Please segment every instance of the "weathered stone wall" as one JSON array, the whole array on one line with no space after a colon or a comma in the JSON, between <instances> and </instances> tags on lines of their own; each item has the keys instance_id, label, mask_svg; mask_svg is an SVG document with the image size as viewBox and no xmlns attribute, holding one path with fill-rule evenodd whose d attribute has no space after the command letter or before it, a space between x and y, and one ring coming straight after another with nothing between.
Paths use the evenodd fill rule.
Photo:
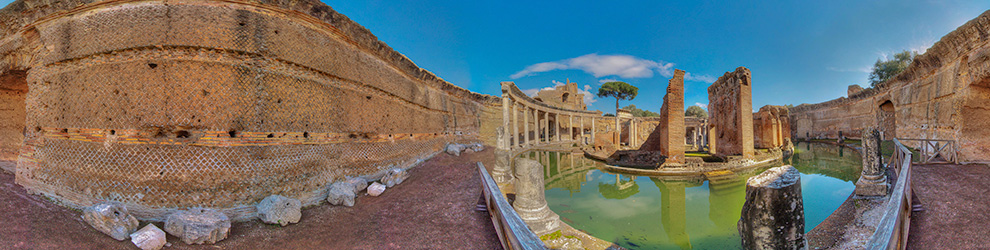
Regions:
<instances>
[{"instance_id":1,"label":"weathered stone wall","mask_svg":"<svg viewBox=\"0 0 990 250\"><path fill-rule=\"evenodd\" d=\"M767 105L760 108L758 112L753 114L754 140L754 147L767 149L770 148L776 148L784 145L784 140L792 137L791 136L787 107L782 106Z\"/></svg>"},{"instance_id":2,"label":"weathered stone wall","mask_svg":"<svg viewBox=\"0 0 990 250\"><path fill-rule=\"evenodd\" d=\"M0 76L0 169L13 173L14 169L24 137L25 129L24 125L25 117L25 99L28 89L25 80L26 72L22 71L13 71Z\"/></svg>"},{"instance_id":3,"label":"weathered stone wall","mask_svg":"<svg viewBox=\"0 0 990 250\"><path fill-rule=\"evenodd\" d=\"M201 206L223 209L234 218L247 218L254 204L272 193L297 198L310 205L321 201L327 184L346 175L373 175L393 166L407 167L438 152L449 142L478 141L483 130L496 127L502 117L488 109L498 106L499 98L469 92L453 85L420 68L382 42L364 28L318 1L203 1L54 1L16 1L0 12L0 76L24 69L29 90L23 102L27 116L20 128L28 128L17 166L16 182L34 192L44 193L72 206L86 206L103 199L125 202L139 218L158 219L170 209Z\"/></svg>"},{"instance_id":4,"label":"weathered stone wall","mask_svg":"<svg viewBox=\"0 0 990 250\"><path fill-rule=\"evenodd\" d=\"M803 104L791 109L791 117L797 137L820 137L836 138L841 130L846 137L858 138L858 132L871 125L881 127L884 139L889 139L891 133L900 138L922 138L955 140L958 144L959 160L963 162L990 162L990 43L990 12L985 12L979 16L946 35L926 52L915 59L906 71L876 88L867 89L851 96L811 105ZM881 106L890 101L892 111L888 113ZM913 142L907 142L906 146L917 147Z\"/></svg>"},{"instance_id":5,"label":"weathered stone wall","mask_svg":"<svg viewBox=\"0 0 990 250\"><path fill-rule=\"evenodd\" d=\"M549 105L561 108L573 110L586 110L587 108L583 100L584 98L584 94L579 93L579 88L576 83L570 82L568 78L567 81L563 86L557 86L553 89L547 90L540 90L534 99L541 101Z\"/></svg>"},{"instance_id":6,"label":"weathered stone wall","mask_svg":"<svg viewBox=\"0 0 990 250\"><path fill-rule=\"evenodd\" d=\"M727 72L716 80L708 89L709 101L710 137L713 141L709 144L711 153L719 156L740 155L747 159L752 158L754 153L753 136L753 124L751 84L751 73L746 67L739 67L733 72Z\"/></svg>"},{"instance_id":7,"label":"weathered stone wall","mask_svg":"<svg viewBox=\"0 0 990 250\"><path fill-rule=\"evenodd\" d=\"M645 151L660 151L661 154L667 157L665 163L684 163L685 140L684 113L684 96L683 83L684 71L677 69L670 80L665 94L660 112L660 123L646 141L639 149Z\"/></svg>"}]
</instances>

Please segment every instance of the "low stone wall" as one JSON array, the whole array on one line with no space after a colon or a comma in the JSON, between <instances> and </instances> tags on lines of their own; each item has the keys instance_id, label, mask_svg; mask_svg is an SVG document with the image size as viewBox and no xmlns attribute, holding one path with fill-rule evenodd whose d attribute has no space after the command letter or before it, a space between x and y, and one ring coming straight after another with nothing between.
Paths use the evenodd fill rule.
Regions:
<instances>
[{"instance_id":1,"label":"low stone wall","mask_svg":"<svg viewBox=\"0 0 990 250\"><path fill-rule=\"evenodd\" d=\"M919 138L955 140L958 144L958 153L960 162L990 162L990 76L990 32L990 12L986 12L946 35L923 54L918 56L905 72L878 86L849 96L817 104L803 104L791 109L790 116L795 137L802 138L814 137L837 138L841 132L844 137L858 138L861 130L869 126L879 126L885 140L893 138ZM921 146L908 143L909 148Z\"/></svg>"},{"instance_id":2,"label":"low stone wall","mask_svg":"<svg viewBox=\"0 0 990 250\"><path fill-rule=\"evenodd\" d=\"M327 185L346 176L374 176L392 167L408 167L441 151L448 142L479 142L501 119L493 109L501 99L466 91L420 68L359 25L320 2L307 0L261 1L215 0L165 1L48 1L20 0L0 11L0 80L26 83L29 90L21 100L4 96L2 104L24 107L25 121L2 124L3 158L16 138L7 134L25 133L16 170L16 182L31 191L45 194L71 206L87 206L102 200L124 201L139 218L155 220L175 209L197 206L222 209L234 219L250 218L254 204L272 193L299 199L306 205L318 203L325 197Z\"/></svg>"}]
</instances>

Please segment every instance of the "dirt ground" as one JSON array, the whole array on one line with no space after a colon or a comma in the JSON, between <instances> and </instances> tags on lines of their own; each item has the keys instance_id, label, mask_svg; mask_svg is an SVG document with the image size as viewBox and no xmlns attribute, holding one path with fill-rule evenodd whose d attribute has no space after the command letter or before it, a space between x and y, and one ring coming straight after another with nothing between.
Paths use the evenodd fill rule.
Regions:
<instances>
[{"instance_id":1,"label":"dirt ground","mask_svg":"<svg viewBox=\"0 0 990 250\"><path fill-rule=\"evenodd\" d=\"M990 249L990 216L990 167L983 165L973 165L914 165L912 174L913 188L916 196L925 210L921 212L912 212L907 249Z\"/></svg>"},{"instance_id":2,"label":"dirt ground","mask_svg":"<svg viewBox=\"0 0 990 250\"><path fill-rule=\"evenodd\" d=\"M303 209L300 223L282 227L264 224L257 221L233 223L228 238L214 245L187 245L174 236L168 235L169 249L501 249L487 212L474 211L480 200L481 188L476 162L480 161L487 165L494 164L493 149L489 147L484 152L466 152L457 158L443 153L409 170L411 177L398 186L389 189L378 198L360 194L354 207L333 206L325 204ZM44 198L26 193L25 189L14 183L14 175L3 172L0 176L0 215L4 224L0 228L0 249L137 249L129 240L119 242L91 228L81 218L81 212L56 205ZM155 223L161 228L164 223Z\"/></svg>"}]
</instances>

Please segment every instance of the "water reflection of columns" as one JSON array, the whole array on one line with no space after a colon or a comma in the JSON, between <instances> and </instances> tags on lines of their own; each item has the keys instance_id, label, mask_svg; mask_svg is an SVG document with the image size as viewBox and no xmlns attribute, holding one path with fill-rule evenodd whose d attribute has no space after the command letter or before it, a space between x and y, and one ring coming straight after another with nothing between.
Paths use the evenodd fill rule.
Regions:
<instances>
[{"instance_id":1,"label":"water reflection of columns","mask_svg":"<svg viewBox=\"0 0 990 250\"><path fill-rule=\"evenodd\" d=\"M691 249L692 247L689 236L686 231L686 223L687 219L686 210L686 194L685 190L688 183L680 181L666 181L655 178L650 178L661 191L661 215L662 225L670 241L676 244L682 249Z\"/></svg>"},{"instance_id":2,"label":"water reflection of columns","mask_svg":"<svg viewBox=\"0 0 990 250\"><path fill-rule=\"evenodd\" d=\"M547 204L544 192L544 184L543 167L538 162L521 158L515 159L516 193L516 198L512 206L535 234L540 235L556 231L560 226L559 216L551 211Z\"/></svg>"}]
</instances>

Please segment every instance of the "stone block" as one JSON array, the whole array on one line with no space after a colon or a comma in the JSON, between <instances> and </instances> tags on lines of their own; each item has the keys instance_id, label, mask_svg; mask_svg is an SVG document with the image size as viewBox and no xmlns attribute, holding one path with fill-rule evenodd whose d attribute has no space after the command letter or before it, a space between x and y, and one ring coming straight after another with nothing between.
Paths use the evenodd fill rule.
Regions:
<instances>
[{"instance_id":1,"label":"stone block","mask_svg":"<svg viewBox=\"0 0 990 250\"><path fill-rule=\"evenodd\" d=\"M122 241L127 239L131 233L137 230L139 222L135 217L129 214L125 205L118 202L104 202L85 209L82 216L85 221L96 230L108 235L117 240Z\"/></svg>"},{"instance_id":2,"label":"stone block","mask_svg":"<svg viewBox=\"0 0 990 250\"><path fill-rule=\"evenodd\" d=\"M203 208L193 208L188 210L183 210L170 214L167 218L165 224L165 231L179 238L187 244L212 244L217 242L226 238L229 232L231 224L230 221L226 215L216 210Z\"/></svg>"},{"instance_id":3,"label":"stone block","mask_svg":"<svg viewBox=\"0 0 990 250\"><path fill-rule=\"evenodd\" d=\"M365 178L361 177L346 177L344 182L352 185L354 189L354 194L357 194L366 189L368 185L368 181Z\"/></svg>"},{"instance_id":4,"label":"stone block","mask_svg":"<svg viewBox=\"0 0 990 250\"><path fill-rule=\"evenodd\" d=\"M400 184L410 176L407 171L403 169L399 168L393 168L386 172L385 176L381 179L381 183L385 184L388 187L392 187L396 185Z\"/></svg>"},{"instance_id":5,"label":"stone block","mask_svg":"<svg viewBox=\"0 0 990 250\"><path fill-rule=\"evenodd\" d=\"M380 183L376 182L373 182L368 188L368 194L372 196L376 196L376 197L380 195L385 191L386 187L386 186Z\"/></svg>"},{"instance_id":6,"label":"stone block","mask_svg":"<svg viewBox=\"0 0 990 250\"><path fill-rule=\"evenodd\" d=\"M257 208L258 218L265 223L272 224L278 224L282 226L285 226L291 223L298 223L301 217L301 203L299 200L278 195L271 195L262 200L256 207Z\"/></svg>"},{"instance_id":7,"label":"stone block","mask_svg":"<svg viewBox=\"0 0 990 250\"><path fill-rule=\"evenodd\" d=\"M445 151L448 154L456 156L460 156L461 152L462 152L467 149L467 146L457 143L451 143L446 146Z\"/></svg>"},{"instance_id":8,"label":"stone block","mask_svg":"<svg viewBox=\"0 0 990 250\"><path fill-rule=\"evenodd\" d=\"M355 202L356 195L354 185L346 182L337 182L332 185L328 194L327 202L333 205L341 205L345 206L350 207L354 206ZM369 191L370 194L370 188Z\"/></svg>"},{"instance_id":9,"label":"stone block","mask_svg":"<svg viewBox=\"0 0 990 250\"><path fill-rule=\"evenodd\" d=\"M807 245L804 235L804 213L800 179L800 173L793 166L788 165L769 169L761 174L748 179L746 189L746 199L742 209L741 216L737 226L744 249L805 249Z\"/></svg>"},{"instance_id":10,"label":"stone block","mask_svg":"<svg viewBox=\"0 0 990 250\"><path fill-rule=\"evenodd\" d=\"M528 226L532 231L538 235L549 233L559 230L560 224L559 216L551 211L548 206L545 196L544 176L543 167L539 162L533 160L522 158L515 158L515 175L517 179L515 188L516 194L516 198L512 205L521 218Z\"/></svg>"},{"instance_id":11,"label":"stone block","mask_svg":"<svg viewBox=\"0 0 990 250\"><path fill-rule=\"evenodd\" d=\"M166 233L150 222L148 225L137 231L131 234L130 233L131 240L137 247L143 250L156 250L160 249L165 246L166 242Z\"/></svg>"}]
</instances>

